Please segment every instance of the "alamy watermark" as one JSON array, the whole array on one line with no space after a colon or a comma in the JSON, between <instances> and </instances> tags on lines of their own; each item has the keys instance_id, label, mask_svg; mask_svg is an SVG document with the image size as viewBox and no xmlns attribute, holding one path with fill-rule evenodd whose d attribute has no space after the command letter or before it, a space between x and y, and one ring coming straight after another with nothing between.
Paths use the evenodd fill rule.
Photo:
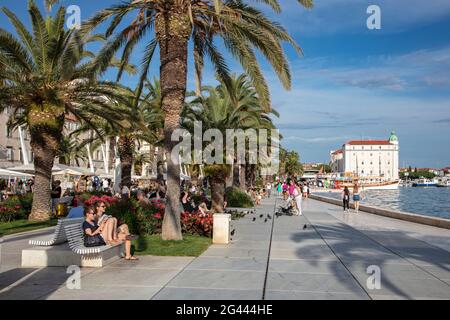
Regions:
<instances>
[{"instance_id":1,"label":"alamy watermark","mask_svg":"<svg viewBox=\"0 0 450 320\"><path fill-rule=\"evenodd\" d=\"M249 129L245 130L239 129L225 129L225 138L222 130L213 128L203 132L202 127L202 122L196 121L194 124L194 136L187 129L175 129L171 137L172 141L179 143L172 149L171 158L172 162L176 164L226 164L231 165L235 163L240 164L260 164L264 175L272 175L278 173L279 163L279 145L280 137L278 129Z\"/></svg>"},{"instance_id":2,"label":"alamy watermark","mask_svg":"<svg viewBox=\"0 0 450 320\"><path fill-rule=\"evenodd\" d=\"M66 20L66 27L71 30L74 29L80 29L81 27L81 8L77 5L71 5L66 9L66 13L68 16Z\"/></svg>"},{"instance_id":3,"label":"alamy watermark","mask_svg":"<svg viewBox=\"0 0 450 320\"><path fill-rule=\"evenodd\" d=\"M381 8L377 5L370 5L367 9L366 13L371 15L367 18L366 24L368 29L371 30L380 30L381 28Z\"/></svg>"},{"instance_id":4,"label":"alamy watermark","mask_svg":"<svg viewBox=\"0 0 450 320\"><path fill-rule=\"evenodd\" d=\"M381 288L381 270L379 266L375 265L371 265L367 267L366 272L368 274L370 274L366 282L366 285L369 290L380 290Z\"/></svg>"},{"instance_id":5,"label":"alamy watermark","mask_svg":"<svg viewBox=\"0 0 450 320\"><path fill-rule=\"evenodd\" d=\"M71 274L68 278L66 282L66 285L67 289L72 290L80 290L81 288L81 270L79 266L75 265L72 265L68 267L66 272L67 274Z\"/></svg>"}]
</instances>

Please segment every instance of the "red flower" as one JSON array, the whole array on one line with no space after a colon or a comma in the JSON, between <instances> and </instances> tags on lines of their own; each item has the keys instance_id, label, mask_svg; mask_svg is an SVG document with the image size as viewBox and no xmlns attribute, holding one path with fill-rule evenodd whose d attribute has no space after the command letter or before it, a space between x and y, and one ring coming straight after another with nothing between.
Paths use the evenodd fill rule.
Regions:
<instances>
[{"instance_id":1,"label":"red flower","mask_svg":"<svg viewBox=\"0 0 450 320\"><path fill-rule=\"evenodd\" d=\"M162 217L163 216L159 213L158 213L153 216L157 219L161 219Z\"/></svg>"}]
</instances>

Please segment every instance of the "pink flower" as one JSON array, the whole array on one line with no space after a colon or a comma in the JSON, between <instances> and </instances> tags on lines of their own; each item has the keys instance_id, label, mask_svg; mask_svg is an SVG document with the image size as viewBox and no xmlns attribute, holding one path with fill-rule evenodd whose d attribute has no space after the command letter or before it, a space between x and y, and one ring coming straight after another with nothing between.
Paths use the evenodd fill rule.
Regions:
<instances>
[{"instance_id":1,"label":"pink flower","mask_svg":"<svg viewBox=\"0 0 450 320\"><path fill-rule=\"evenodd\" d=\"M163 216L159 213L158 213L153 216L157 219L161 219L162 217Z\"/></svg>"}]
</instances>

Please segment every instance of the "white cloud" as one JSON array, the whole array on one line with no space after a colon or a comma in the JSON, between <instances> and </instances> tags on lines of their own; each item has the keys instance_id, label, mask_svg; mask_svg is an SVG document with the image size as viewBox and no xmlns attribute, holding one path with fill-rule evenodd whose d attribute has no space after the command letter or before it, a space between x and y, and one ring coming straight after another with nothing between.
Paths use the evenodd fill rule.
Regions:
<instances>
[{"instance_id":1,"label":"white cloud","mask_svg":"<svg viewBox=\"0 0 450 320\"><path fill-rule=\"evenodd\" d=\"M315 0L315 7L311 10L306 10L297 4L297 1L283 1L283 9L282 16L271 15L273 18L282 20L284 25L287 25L290 31L307 35L330 34L345 32L356 33L362 33L369 32L366 26L366 21L369 15L365 12L368 6L374 4L378 5L381 9L382 27L382 32L392 33L403 31L410 28L416 28L450 16L450 1L446 0L432 0L428 1L418 0L378 0L375 2L372 0L327 0L325 1Z\"/></svg>"}]
</instances>

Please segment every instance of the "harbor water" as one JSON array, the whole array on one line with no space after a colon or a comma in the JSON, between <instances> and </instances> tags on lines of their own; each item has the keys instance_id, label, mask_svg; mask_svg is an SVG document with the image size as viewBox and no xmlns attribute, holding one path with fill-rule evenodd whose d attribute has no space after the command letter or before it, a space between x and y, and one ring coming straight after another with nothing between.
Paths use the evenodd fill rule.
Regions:
<instances>
[{"instance_id":1,"label":"harbor water","mask_svg":"<svg viewBox=\"0 0 450 320\"><path fill-rule=\"evenodd\" d=\"M383 208L442 218L450 219L450 188L426 187L401 187L397 190L368 190L363 192L363 197L361 204ZM334 198L341 199L341 193L331 192L318 192L315 194Z\"/></svg>"}]
</instances>

